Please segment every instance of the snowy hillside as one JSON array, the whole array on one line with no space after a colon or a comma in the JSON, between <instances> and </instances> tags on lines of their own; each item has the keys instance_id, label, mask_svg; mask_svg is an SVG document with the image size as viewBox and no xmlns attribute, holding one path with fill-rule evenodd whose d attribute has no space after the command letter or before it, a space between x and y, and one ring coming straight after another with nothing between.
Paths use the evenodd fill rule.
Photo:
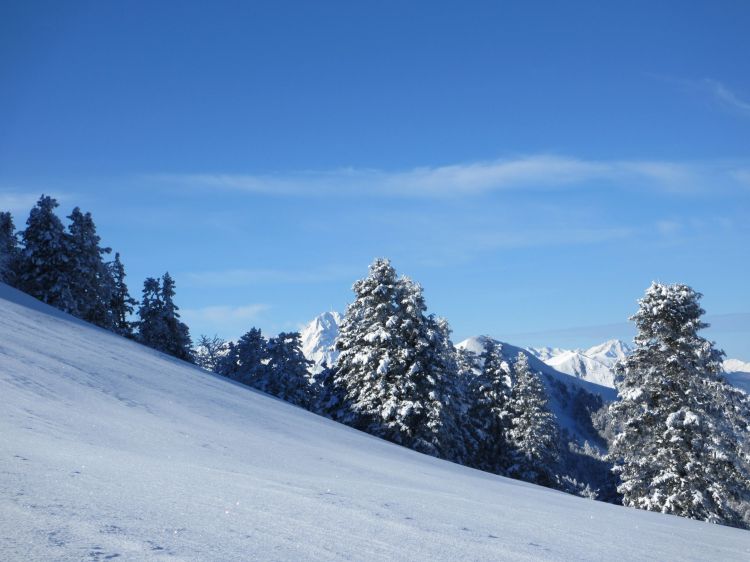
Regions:
<instances>
[{"instance_id":1,"label":"snowy hillside","mask_svg":"<svg viewBox=\"0 0 750 562\"><path fill-rule=\"evenodd\" d=\"M747 560L750 555L750 532L595 502L476 471L422 455L362 434L65 316L5 286L0 288L0 560L297 560L301 559L442 560L581 560L622 559Z\"/></svg>"},{"instance_id":2,"label":"snowy hillside","mask_svg":"<svg viewBox=\"0 0 750 562\"><path fill-rule=\"evenodd\" d=\"M303 328L301 332L302 350L306 358L314 363L313 372L320 372L324 363L331 366L335 363L339 353L332 349L338 332L338 327L341 321L341 315L335 311L321 314L315 318Z\"/></svg>"}]
</instances>

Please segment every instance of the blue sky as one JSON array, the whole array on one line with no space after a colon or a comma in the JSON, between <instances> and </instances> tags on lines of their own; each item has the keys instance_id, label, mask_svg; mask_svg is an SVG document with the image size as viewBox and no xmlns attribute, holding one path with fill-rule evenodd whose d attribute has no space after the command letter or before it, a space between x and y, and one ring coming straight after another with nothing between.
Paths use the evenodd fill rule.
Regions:
<instances>
[{"instance_id":1,"label":"blue sky","mask_svg":"<svg viewBox=\"0 0 750 562\"><path fill-rule=\"evenodd\" d=\"M747 2L252 2L17 2L0 4L0 206L13 211L19 227L41 192L57 196L66 215L76 204L93 213L104 242L122 253L133 293L139 295L142 278L169 270L177 280L177 300L194 335L210 332L234 338L255 324L270 333L295 328L323 310L342 310L351 297L350 287L375 256L389 256L397 269L423 284L430 310L451 320L456 340L482 332L525 345L587 346L611 337L632 337L626 321L650 281L687 282L700 291L714 328L707 333L732 355L750 359L750 227L750 76L748 69L750 6Z\"/></svg>"}]
</instances>

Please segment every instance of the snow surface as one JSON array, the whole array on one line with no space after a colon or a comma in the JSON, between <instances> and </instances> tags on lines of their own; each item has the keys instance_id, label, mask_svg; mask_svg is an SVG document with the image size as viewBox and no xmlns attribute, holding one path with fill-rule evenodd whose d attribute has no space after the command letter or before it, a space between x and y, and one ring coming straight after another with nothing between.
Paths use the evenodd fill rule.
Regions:
<instances>
[{"instance_id":1,"label":"snow surface","mask_svg":"<svg viewBox=\"0 0 750 562\"><path fill-rule=\"evenodd\" d=\"M592 560L615 559L749 560L750 532L586 500L437 460L365 435L90 326L51 309L0 284L0 560L291 560L307 559L406 560Z\"/></svg>"}]
</instances>

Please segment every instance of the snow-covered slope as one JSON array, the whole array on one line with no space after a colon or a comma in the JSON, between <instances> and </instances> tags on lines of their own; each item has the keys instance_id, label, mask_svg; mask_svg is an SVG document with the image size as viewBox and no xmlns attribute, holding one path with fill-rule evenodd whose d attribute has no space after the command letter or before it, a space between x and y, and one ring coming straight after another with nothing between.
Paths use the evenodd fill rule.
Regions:
<instances>
[{"instance_id":1,"label":"snow-covered slope","mask_svg":"<svg viewBox=\"0 0 750 562\"><path fill-rule=\"evenodd\" d=\"M747 560L750 555L750 533L582 499L440 461L354 431L72 319L0 285L0 560L324 560L339 559L372 560L569 560L640 559Z\"/></svg>"},{"instance_id":2,"label":"snow-covered slope","mask_svg":"<svg viewBox=\"0 0 750 562\"><path fill-rule=\"evenodd\" d=\"M301 332L302 350L307 359L314 363L313 372L319 372L322 368L324 363L331 367L336 362L338 355L333 346L338 333L338 327L341 321L341 315L335 311L321 314L315 318L305 326Z\"/></svg>"}]
</instances>

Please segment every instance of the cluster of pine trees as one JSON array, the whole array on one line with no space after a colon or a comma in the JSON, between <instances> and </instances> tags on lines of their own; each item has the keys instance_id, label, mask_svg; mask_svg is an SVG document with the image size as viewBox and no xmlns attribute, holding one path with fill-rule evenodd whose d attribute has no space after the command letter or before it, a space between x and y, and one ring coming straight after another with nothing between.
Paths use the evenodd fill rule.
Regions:
<instances>
[{"instance_id":1,"label":"cluster of pine trees","mask_svg":"<svg viewBox=\"0 0 750 562\"><path fill-rule=\"evenodd\" d=\"M299 333L283 333L266 341L259 329L251 329L235 343L201 336L197 354L198 363L220 374L369 433L413 449L451 461L553 487L561 487L558 444L560 439L554 416L548 409L546 392L538 375L529 368L527 357L522 352L511 365L503 359L499 345L490 344L481 356L459 351L452 345L447 321L427 314L422 287L407 277L398 277L389 260L379 259L372 264L368 276L354 284L355 299L347 309L336 344L340 353L337 363L313 375L301 350Z\"/></svg>"},{"instance_id":2,"label":"cluster of pine trees","mask_svg":"<svg viewBox=\"0 0 750 562\"><path fill-rule=\"evenodd\" d=\"M453 347L447 321L427 314L422 288L407 277L398 277L388 260L378 259L370 267L369 276L354 283L355 299L347 309L335 346L340 353L337 364L313 376L300 350L298 334L282 334L278 337L289 342L292 359L286 372L270 350L280 344L265 340L255 328L234 344L202 337L199 362L224 375L361 430L430 455L550 487L575 491L564 473L561 432L549 407L545 386L522 352L511 362L503 355L501 345L486 337L481 356ZM698 293L684 285L654 284L648 289L634 320L639 331L634 353L616 366L618 400L599 413L606 418L610 446L607 458L618 481L618 498L624 505L744 528L750 524L750 404L746 395L728 384L721 375L722 352L696 333L704 327Z\"/></svg>"},{"instance_id":3,"label":"cluster of pine trees","mask_svg":"<svg viewBox=\"0 0 750 562\"><path fill-rule=\"evenodd\" d=\"M113 250L102 245L91 214L76 207L68 217L70 222L66 228L55 212L59 204L54 198L42 195L30 212L25 229L17 232L10 212L0 212L0 280L46 303L83 320L126 337L135 339L153 348L185 360L193 360L192 344L187 326L179 320L178 308L174 303L175 283L167 272L161 279L147 278L144 284L143 297L140 303L130 296L125 279L125 269L118 252L111 261L104 260ZM137 320L131 320L137 307Z\"/></svg>"}]
</instances>

